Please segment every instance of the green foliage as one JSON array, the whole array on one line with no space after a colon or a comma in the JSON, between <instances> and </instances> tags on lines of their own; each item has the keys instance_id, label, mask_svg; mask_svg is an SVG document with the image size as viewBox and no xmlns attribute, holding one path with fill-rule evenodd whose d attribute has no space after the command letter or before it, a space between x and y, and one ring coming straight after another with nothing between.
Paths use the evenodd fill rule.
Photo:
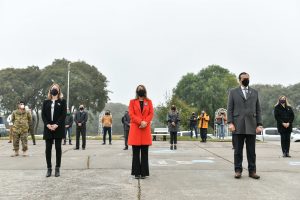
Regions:
<instances>
[{"instance_id":1,"label":"green foliage","mask_svg":"<svg viewBox=\"0 0 300 200\"><path fill-rule=\"evenodd\" d=\"M181 129L182 130L189 130L189 120L192 113L196 111L196 108L193 107L188 105L187 103L180 99L175 96L174 96L171 98L167 99L166 103L164 104L159 105L156 109L156 111L157 117L160 122L166 126L167 124L167 115L170 110L172 104L176 106L178 111L179 111L181 122L180 121Z\"/></svg>"},{"instance_id":2,"label":"green foliage","mask_svg":"<svg viewBox=\"0 0 300 200\"><path fill-rule=\"evenodd\" d=\"M78 61L80 62L75 62L70 65L70 106L78 107L80 104L84 104L86 108L91 110L96 113L102 111L108 99L107 82L106 77L102 73L97 70L97 68L88 64L83 61ZM69 61L64 59L60 60L55 60L51 65L46 67L43 71L39 81L40 85L47 91L49 86L53 81L61 85L62 91L65 91L63 95L66 95L67 87L67 72Z\"/></svg>"},{"instance_id":3,"label":"green foliage","mask_svg":"<svg viewBox=\"0 0 300 200\"><path fill-rule=\"evenodd\" d=\"M37 66L31 66L24 69L19 69L9 68L0 70L0 78L1 82L0 93L0 109L6 114L11 113L17 106L17 102L22 99L30 105L35 104L36 96L35 94L37 93L39 89L37 84L36 77L40 77L41 71Z\"/></svg>"},{"instance_id":4,"label":"green foliage","mask_svg":"<svg viewBox=\"0 0 300 200\"><path fill-rule=\"evenodd\" d=\"M18 69L10 68L0 70L0 78L1 82L0 93L0 110L6 115L10 114L16 107L18 100L24 100L30 108L34 109L38 113L41 109L42 103L47 97L47 95L50 85L54 82L59 84L66 99L67 91L67 74L69 61L65 59L56 59L52 64L42 69L36 66L30 66L26 68L16 68ZM108 99L107 82L106 77L96 69L97 68L88 64L83 61L79 61L71 64L70 67L70 107L73 106L77 107L81 104L84 104L86 108L95 114L102 111ZM39 114L38 117L39 122Z\"/></svg>"},{"instance_id":5,"label":"green foliage","mask_svg":"<svg viewBox=\"0 0 300 200\"><path fill-rule=\"evenodd\" d=\"M113 126L112 128L113 134L123 134L124 132L123 125L121 120L124 115L126 110L128 110L128 106L120 103L107 103L104 109L105 110L110 110L111 113L113 118Z\"/></svg>"},{"instance_id":6,"label":"green foliage","mask_svg":"<svg viewBox=\"0 0 300 200\"><path fill-rule=\"evenodd\" d=\"M180 99L181 99L189 105L196 108L199 112L204 109L210 116L214 116L216 110L221 107L226 108L227 104L228 93L229 89L236 87L238 84L237 79L235 75L229 72L229 70L223 68L217 65L211 65L206 68L201 70L200 72L196 74L190 73L182 77L176 87L173 91L175 96ZM213 124L213 120L211 120L211 125Z\"/></svg>"},{"instance_id":7,"label":"green foliage","mask_svg":"<svg viewBox=\"0 0 300 200\"><path fill-rule=\"evenodd\" d=\"M274 107L278 100L279 96L284 95L289 99L289 102L293 108L295 115L294 127L299 127L300 125L299 104L300 106L300 84L296 84L292 86L286 87L285 87L281 85L264 85L258 84L251 87L255 88L259 93L259 97L262 111L263 123L265 127L276 127L276 123L273 112L274 111Z\"/></svg>"}]
</instances>

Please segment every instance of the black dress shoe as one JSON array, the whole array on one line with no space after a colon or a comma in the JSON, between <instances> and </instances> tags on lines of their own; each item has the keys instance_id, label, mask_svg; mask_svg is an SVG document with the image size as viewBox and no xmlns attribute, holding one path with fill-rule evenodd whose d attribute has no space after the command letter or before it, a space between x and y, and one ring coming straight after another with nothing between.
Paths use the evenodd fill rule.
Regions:
<instances>
[{"instance_id":1,"label":"black dress shoe","mask_svg":"<svg viewBox=\"0 0 300 200\"><path fill-rule=\"evenodd\" d=\"M126 147L122 150L128 150L128 147Z\"/></svg>"},{"instance_id":2,"label":"black dress shoe","mask_svg":"<svg viewBox=\"0 0 300 200\"><path fill-rule=\"evenodd\" d=\"M174 150L177 150L177 145L174 145Z\"/></svg>"},{"instance_id":3,"label":"black dress shoe","mask_svg":"<svg viewBox=\"0 0 300 200\"><path fill-rule=\"evenodd\" d=\"M72 150L79 150L79 148L75 148Z\"/></svg>"},{"instance_id":4,"label":"black dress shoe","mask_svg":"<svg viewBox=\"0 0 300 200\"><path fill-rule=\"evenodd\" d=\"M234 177L237 179L240 179L242 175L242 173L240 172L236 172Z\"/></svg>"},{"instance_id":5,"label":"black dress shoe","mask_svg":"<svg viewBox=\"0 0 300 200\"><path fill-rule=\"evenodd\" d=\"M260 176L255 173L257 172L251 172L250 174L249 172L249 177L255 179L260 179Z\"/></svg>"},{"instance_id":6,"label":"black dress shoe","mask_svg":"<svg viewBox=\"0 0 300 200\"><path fill-rule=\"evenodd\" d=\"M60 175L60 168L56 167L55 170L55 177L59 177Z\"/></svg>"},{"instance_id":7,"label":"black dress shoe","mask_svg":"<svg viewBox=\"0 0 300 200\"><path fill-rule=\"evenodd\" d=\"M171 145L170 148L170 150L173 150L173 145Z\"/></svg>"},{"instance_id":8,"label":"black dress shoe","mask_svg":"<svg viewBox=\"0 0 300 200\"><path fill-rule=\"evenodd\" d=\"M107 143L102 143L102 145L105 145Z\"/></svg>"},{"instance_id":9,"label":"black dress shoe","mask_svg":"<svg viewBox=\"0 0 300 200\"><path fill-rule=\"evenodd\" d=\"M287 154L286 152L286 157L290 157L289 158L291 157L288 152Z\"/></svg>"},{"instance_id":10,"label":"black dress shoe","mask_svg":"<svg viewBox=\"0 0 300 200\"><path fill-rule=\"evenodd\" d=\"M50 177L52 174L52 168L48 168L47 170L46 177Z\"/></svg>"}]
</instances>

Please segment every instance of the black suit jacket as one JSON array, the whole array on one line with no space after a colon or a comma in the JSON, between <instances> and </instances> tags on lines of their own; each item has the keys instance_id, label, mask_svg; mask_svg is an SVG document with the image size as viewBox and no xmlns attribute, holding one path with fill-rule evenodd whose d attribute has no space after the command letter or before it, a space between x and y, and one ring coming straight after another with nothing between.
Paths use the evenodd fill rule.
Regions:
<instances>
[{"instance_id":1,"label":"black suit jacket","mask_svg":"<svg viewBox=\"0 0 300 200\"><path fill-rule=\"evenodd\" d=\"M53 120L51 120L51 107L52 101L50 100L46 100L43 102L42 113L42 119L44 123L44 128L43 139L59 139L64 137L65 128L66 108L66 102L64 99L60 99L55 101L54 112ZM57 124L58 128L54 131L49 130L47 127L48 124Z\"/></svg>"},{"instance_id":2,"label":"black suit jacket","mask_svg":"<svg viewBox=\"0 0 300 200\"><path fill-rule=\"evenodd\" d=\"M241 87L237 87L239 88L232 89L229 94L227 110L228 112L227 118L227 122L228 124L232 123L234 124L236 129L235 134L250 134L255 135L257 126L258 126L262 125L262 121L261 110L260 104L258 96L258 92L252 88L249 87L248 95L247 99L245 98L242 90Z\"/></svg>"},{"instance_id":3,"label":"black suit jacket","mask_svg":"<svg viewBox=\"0 0 300 200\"><path fill-rule=\"evenodd\" d=\"M82 112L82 113L79 111L77 111L75 115L75 119L74 120L76 124L77 127L79 122L80 123L81 123L84 128L86 125L86 123L88 119L88 113L85 111Z\"/></svg>"},{"instance_id":4,"label":"black suit jacket","mask_svg":"<svg viewBox=\"0 0 300 200\"><path fill-rule=\"evenodd\" d=\"M294 119L294 113L291 107L287 105L285 109L281 104L278 104L275 108L274 112L275 118L277 122L277 124L278 132L282 134L287 133L291 133L293 128L293 124L292 126ZM286 128L281 124L283 123L290 123L290 126L287 128Z\"/></svg>"}]
</instances>

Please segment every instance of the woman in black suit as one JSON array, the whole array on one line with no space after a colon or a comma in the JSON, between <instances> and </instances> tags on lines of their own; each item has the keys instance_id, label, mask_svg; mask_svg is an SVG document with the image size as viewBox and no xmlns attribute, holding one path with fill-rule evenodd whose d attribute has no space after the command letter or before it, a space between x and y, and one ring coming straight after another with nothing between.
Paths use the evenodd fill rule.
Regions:
<instances>
[{"instance_id":1,"label":"woman in black suit","mask_svg":"<svg viewBox=\"0 0 300 200\"><path fill-rule=\"evenodd\" d=\"M292 129L292 124L294 120L294 113L291 106L290 106L286 97L284 96L280 96L274 110L275 120L276 118L278 131L280 133L281 137L281 144L283 155L283 157L291 157L289 154L290 144L290 140Z\"/></svg>"},{"instance_id":2,"label":"woman in black suit","mask_svg":"<svg viewBox=\"0 0 300 200\"><path fill-rule=\"evenodd\" d=\"M53 84L50 88L48 94L48 99L43 102L42 113L42 119L44 123L44 129L43 138L46 144L46 154L47 168L48 168L47 172L46 177L50 177L52 173L52 162L51 164L52 146L54 142L55 144L56 154L56 158L55 177L60 177L60 171L62 151L62 140L64 136L65 130L66 105L66 100L62 99L63 95L58 84Z\"/></svg>"}]
</instances>

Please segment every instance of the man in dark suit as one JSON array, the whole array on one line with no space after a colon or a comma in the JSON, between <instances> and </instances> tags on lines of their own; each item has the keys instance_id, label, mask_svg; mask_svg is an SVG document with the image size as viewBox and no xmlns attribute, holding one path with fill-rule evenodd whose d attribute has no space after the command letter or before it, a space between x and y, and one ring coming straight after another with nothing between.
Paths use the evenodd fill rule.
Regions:
<instances>
[{"instance_id":1,"label":"man in dark suit","mask_svg":"<svg viewBox=\"0 0 300 200\"><path fill-rule=\"evenodd\" d=\"M246 143L249 177L256 179L261 178L256 173L256 156L255 149L256 137L256 133L261 132L262 130L262 121L260 104L257 91L249 87L249 76L246 72L242 72L239 76L240 87L231 90L229 94L228 103L228 119L229 129L234 135L235 142L234 147L234 156L235 178L241 178L242 172L243 153L243 149L244 143Z\"/></svg>"},{"instance_id":2,"label":"man in dark suit","mask_svg":"<svg viewBox=\"0 0 300 200\"><path fill-rule=\"evenodd\" d=\"M80 142L80 134L82 137L82 150L85 150L86 146L86 123L88 119L88 114L85 110L84 112L84 106L82 105L79 106L79 111L76 112L74 122L75 120L76 126L76 146L74 150L79 150Z\"/></svg>"},{"instance_id":3,"label":"man in dark suit","mask_svg":"<svg viewBox=\"0 0 300 200\"><path fill-rule=\"evenodd\" d=\"M122 116L122 120L124 132L125 148L122 150L128 150L128 138L130 127L130 119L129 112L127 111L125 111L125 113L123 117Z\"/></svg>"}]
</instances>

